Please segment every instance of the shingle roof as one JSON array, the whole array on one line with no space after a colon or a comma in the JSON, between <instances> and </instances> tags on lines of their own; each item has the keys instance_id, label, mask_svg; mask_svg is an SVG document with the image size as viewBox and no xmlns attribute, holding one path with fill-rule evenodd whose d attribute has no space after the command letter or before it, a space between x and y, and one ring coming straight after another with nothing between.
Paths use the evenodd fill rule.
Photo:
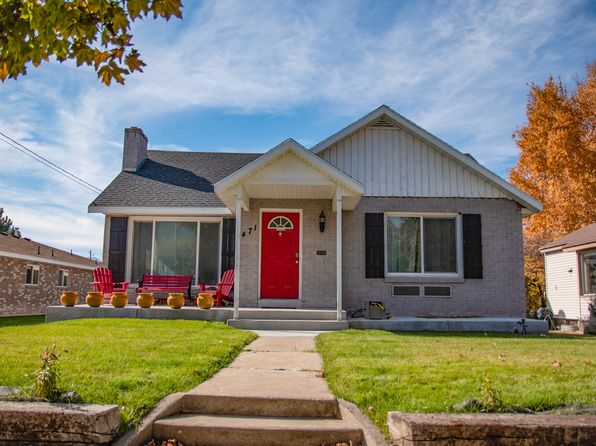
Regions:
<instances>
[{"instance_id":1,"label":"shingle roof","mask_svg":"<svg viewBox=\"0 0 596 446\"><path fill-rule=\"evenodd\" d=\"M596 222L570 233L559 239L542 246L540 249L545 250L553 248L557 248L564 249L588 244L592 243L596 243Z\"/></svg>"},{"instance_id":2,"label":"shingle roof","mask_svg":"<svg viewBox=\"0 0 596 446\"><path fill-rule=\"evenodd\" d=\"M247 164L261 155L252 153L190 152L156 151L150 149L145 160L136 172L121 172L91 204L89 208L114 206L121 207L224 207L222 203L213 191L213 184Z\"/></svg>"},{"instance_id":3,"label":"shingle roof","mask_svg":"<svg viewBox=\"0 0 596 446\"><path fill-rule=\"evenodd\" d=\"M62 262L81 265L87 267L95 267L102 266L93 260L74 254L22 237L18 237L4 233L0 233L0 251L5 253L23 255L36 258L41 262L47 261L58 262Z\"/></svg>"}]
</instances>

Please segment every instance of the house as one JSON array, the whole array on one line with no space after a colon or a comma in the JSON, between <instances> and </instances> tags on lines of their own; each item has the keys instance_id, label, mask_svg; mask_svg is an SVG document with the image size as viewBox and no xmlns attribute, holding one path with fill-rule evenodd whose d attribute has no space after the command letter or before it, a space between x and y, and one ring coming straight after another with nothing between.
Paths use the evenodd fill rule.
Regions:
<instances>
[{"instance_id":1,"label":"house","mask_svg":"<svg viewBox=\"0 0 596 446\"><path fill-rule=\"evenodd\" d=\"M0 316L17 315L30 315L45 314L46 306L59 303L59 295L66 290L78 292L80 297L84 299L85 293L92 289L93 275L93 269L98 266L95 261L34 241L28 238L0 232Z\"/></svg>"},{"instance_id":2,"label":"house","mask_svg":"<svg viewBox=\"0 0 596 446\"><path fill-rule=\"evenodd\" d=\"M540 252L544 255L545 269L546 293L549 306L553 313L555 319L560 323L576 323L580 320L588 319L589 315L588 307L590 300L596 296L596 222L570 233L540 248Z\"/></svg>"},{"instance_id":3,"label":"house","mask_svg":"<svg viewBox=\"0 0 596 446\"><path fill-rule=\"evenodd\" d=\"M540 211L541 204L479 164L471 155L463 154L388 107L383 105L309 150L290 138L263 154L200 152L174 152L147 150L147 138L139 127L125 129L122 171L89 206L89 212L105 214L104 256L118 281L136 282L142 274L193 275L196 283L215 283L222 272L235 266L235 318L238 306L338 310L355 310L365 307L368 301L381 301L392 315L417 316L496 316L519 317L525 315L522 239L522 217Z\"/></svg>"}]
</instances>

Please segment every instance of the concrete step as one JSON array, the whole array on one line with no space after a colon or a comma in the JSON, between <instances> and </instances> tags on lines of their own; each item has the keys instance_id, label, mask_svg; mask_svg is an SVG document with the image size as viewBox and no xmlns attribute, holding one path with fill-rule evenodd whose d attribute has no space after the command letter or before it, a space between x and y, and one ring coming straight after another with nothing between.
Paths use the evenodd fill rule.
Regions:
<instances>
[{"instance_id":1,"label":"concrete step","mask_svg":"<svg viewBox=\"0 0 596 446\"><path fill-rule=\"evenodd\" d=\"M339 408L337 400L330 392L326 382L317 372L284 370L250 369L225 368L211 378L186 394L182 402L182 412L186 413L220 415L319 418L338 418Z\"/></svg>"},{"instance_id":2,"label":"concrete step","mask_svg":"<svg viewBox=\"0 0 596 446\"><path fill-rule=\"evenodd\" d=\"M235 320L231 319L227 322L230 327L252 330L282 330L305 331L332 331L348 329L349 325L347 321L327 320L300 320L296 319L292 320L280 319L239 319Z\"/></svg>"},{"instance_id":3,"label":"concrete step","mask_svg":"<svg viewBox=\"0 0 596 446\"><path fill-rule=\"evenodd\" d=\"M287 320L337 320L337 311L335 310L292 309L272 308L240 308L240 317L243 319L264 319ZM342 317L344 321L346 318L346 312L342 310Z\"/></svg>"},{"instance_id":4,"label":"concrete step","mask_svg":"<svg viewBox=\"0 0 596 446\"><path fill-rule=\"evenodd\" d=\"M355 446L363 445L363 433L358 425L343 419L321 419L258 417L226 416L208 415L178 415L156 421L153 426L153 438L159 441L170 439L175 439L186 446L227 446L232 445L255 446L278 446L295 445L308 446L335 445L341 442Z\"/></svg>"}]
</instances>

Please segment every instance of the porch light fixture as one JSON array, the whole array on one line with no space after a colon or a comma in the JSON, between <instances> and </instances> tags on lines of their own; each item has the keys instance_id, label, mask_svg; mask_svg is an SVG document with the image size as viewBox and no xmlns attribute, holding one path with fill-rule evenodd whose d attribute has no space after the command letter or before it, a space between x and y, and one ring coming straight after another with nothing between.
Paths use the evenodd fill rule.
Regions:
<instances>
[{"instance_id":1,"label":"porch light fixture","mask_svg":"<svg viewBox=\"0 0 596 446\"><path fill-rule=\"evenodd\" d=\"M323 233L325 230L326 217L323 211L322 210L319 216L319 228L321 233Z\"/></svg>"}]
</instances>

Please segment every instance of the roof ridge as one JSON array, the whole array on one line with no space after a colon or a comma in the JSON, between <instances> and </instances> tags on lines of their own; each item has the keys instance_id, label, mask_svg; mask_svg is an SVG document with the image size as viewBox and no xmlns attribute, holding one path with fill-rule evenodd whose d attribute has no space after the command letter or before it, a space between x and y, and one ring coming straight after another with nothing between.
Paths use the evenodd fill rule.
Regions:
<instances>
[{"instance_id":1,"label":"roof ridge","mask_svg":"<svg viewBox=\"0 0 596 446\"><path fill-rule=\"evenodd\" d=\"M179 153L190 154L221 154L242 155L261 155L266 152L238 152L204 151L196 151L192 150L188 151L160 150L150 149L146 152L153 152L164 153L175 154Z\"/></svg>"}]
</instances>

